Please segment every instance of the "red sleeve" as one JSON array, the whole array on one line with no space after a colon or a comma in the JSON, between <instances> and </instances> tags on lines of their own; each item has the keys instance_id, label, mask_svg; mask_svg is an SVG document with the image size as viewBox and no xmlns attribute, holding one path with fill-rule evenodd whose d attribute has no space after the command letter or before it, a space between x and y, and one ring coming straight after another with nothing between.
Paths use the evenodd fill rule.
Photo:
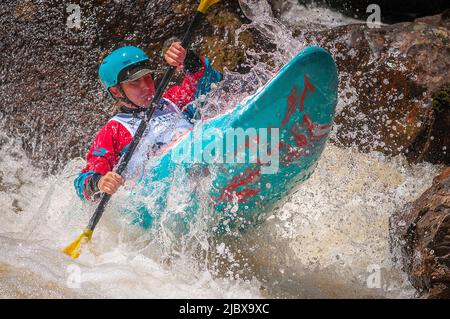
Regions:
<instances>
[{"instance_id":1,"label":"red sleeve","mask_svg":"<svg viewBox=\"0 0 450 319\"><path fill-rule=\"evenodd\" d=\"M199 57L202 61L203 65L201 69L195 73L190 74L186 74L181 84L177 86L174 86L167 90L163 95L163 97L168 99L174 103L182 110L188 104L193 101L196 91L198 82L203 76L206 68L205 63L204 56Z\"/></svg>"},{"instance_id":2,"label":"red sleeve","mask_svg":"<svg viewBox=\"0 0 450 319\"><path fill-rule=\"evenodd\" d=\"M87 161L86 167L82 171L82 173L87 172L92 172L104 175L108 172L112 171L123 151L126 146L131 142L132 138L131 134L128 131L123 125L116 121L112 120L107 123L98 133L89 151L86 159Z\"/></svg>"}]
</instances>

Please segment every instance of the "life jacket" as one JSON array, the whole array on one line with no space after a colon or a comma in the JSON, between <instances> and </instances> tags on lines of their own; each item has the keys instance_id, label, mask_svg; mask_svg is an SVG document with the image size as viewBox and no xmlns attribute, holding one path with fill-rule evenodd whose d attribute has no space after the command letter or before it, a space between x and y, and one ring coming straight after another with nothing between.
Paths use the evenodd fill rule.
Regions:
<instances>
[{"instance_id":1,"label":"life jacket","mask_svg":"<svg viewBox=\"0 0 450 319\"><path fill-rule=\"evenodd\" d=\"M129 178L137 174L141 174L148 159L157 154L158 149L164 145L172 141L174 137L184 133L192 129L193 125L186 116L173 102L165 98L160 101L160 106L154 112L141 139L139 144L128 163L124 176ZM137 114L123 113L117 114L109 120L118 122L125 127L131 136L134 136L139 126L145 115L143 112ZM127 146L121 152L122 155L126 150Z\"/></svg>"}]
</instances>

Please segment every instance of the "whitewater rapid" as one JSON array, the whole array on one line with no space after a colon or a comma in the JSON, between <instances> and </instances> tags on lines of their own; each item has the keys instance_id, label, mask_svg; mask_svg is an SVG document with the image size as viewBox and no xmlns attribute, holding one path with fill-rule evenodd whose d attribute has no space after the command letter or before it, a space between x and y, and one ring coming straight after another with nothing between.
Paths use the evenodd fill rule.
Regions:
<instances>
[{"instance_id":1,"label":"whitewater rapid","mask_svg":"<svg viewBox=\"0 0 450 319\"><path fill-rule=\"evenodd\" d=\"M82 232L95 208L95 204L83 202L76 196L72 182L84 164L83 158L72 159L57 175L47 175L32 166L22 150L18 140L9 138L0 130L0 261L0 298L96 298L235 298L298 297L309 298L380 297L395 298L414 297L414 292L405 275L392 260L389 244L388 220L392 213L416 198L429 187L440 167L429 164L410 165L401 157L389 158L377 153L362 154L352 149L344 149L328 143L314 174L262 225L238 238L211 238L200 230L180 245L164 237L153 237L130 225L117 208L126 199L126 189L122 189L114 198L96 230L91 244L75 262L60 251ZM284 24L265 18L266 3L262 0L252 15L254 21L240 30L255 28L264 33L280 46L280 50L271 56L276 67L286 62L306 45L301 39L285 38L289 26L308 25L312 17L322 28L345 24L353 21L327 9L302 7L291 1L280 19ZM260 85L274 73L259 63L254 72L262 79ZM232 104L243 96L228 93L227 103ZM215 99L223 102L224 95L216 93ZM339 109L347 101L341 97ZM230 75L242 80L247 76ZM310 18L301 20L301 14ZM252 5L255 1L244 1Z\"/></svg>"},{"instance_id":2,"label":"whitewater rapid","mask_svg":"<svg viewBox=\"0 0 450 319\"><path fill-rule=\"evenodd\" d=\"M0 168L0 205L1 209L0 240L0 297L47 297L208 298L315 297L413 297L413 292L404 275L393 263L388 243L388 218L396 210L416 198L431 185L432 178L438 171L437 167L427 164L409 166L401 157L388 159L380 154L365 154L328 145L314 175L263 225L235 240L226 239L204 240L205 250L214 255L212 266L194 259L191 251L186 251L167 261L160 242L148 240L139 230L127 224L126 220L114 212L114 205L107 210L89 248L85 250L79 260L73 261L60 251L82 231L94 209L94 205L83 203L77 198L72 185L73 179L83 164L83 159L73 159L60 174L45 177L33 168L15 141L2 136ZM370 282L370 277L377 269L381 276L381 287ZM218 267L224 261L227 266Z\"/></svg>"}]
</instances>

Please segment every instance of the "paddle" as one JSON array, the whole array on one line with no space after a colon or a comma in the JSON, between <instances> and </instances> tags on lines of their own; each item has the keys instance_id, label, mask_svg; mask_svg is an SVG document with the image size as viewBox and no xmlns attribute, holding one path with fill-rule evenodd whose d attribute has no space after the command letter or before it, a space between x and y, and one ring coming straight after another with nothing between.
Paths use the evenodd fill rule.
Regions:
<instances>
[{"instance_id":1,"label":"paddle","mask_svg":"<svg viewBox=\"0 0 450 319\"><path fill-rule=\"evenodd\" d=\"M131 158L147 127L148 122L151 118L163 94L175 71L175 67L170 66L166 71L158 87L150 105L145 114L145 118L141 122L126 152L119 162L116 171L120 176L122 174ZM99 204L98 205L95 212L91 218L87 227L83 233L72 243L63 250L63 252L75 259L80 255L81 246L91 240L93 232L96 226L103 214L104 210L110 199L111 195L104 193ZM187 48L191 40L192 35L194 31L198 26L211 5L212 6L221 0L202 0L184 36L181 44L183 48Z\"/></svg>"}]
</instances>

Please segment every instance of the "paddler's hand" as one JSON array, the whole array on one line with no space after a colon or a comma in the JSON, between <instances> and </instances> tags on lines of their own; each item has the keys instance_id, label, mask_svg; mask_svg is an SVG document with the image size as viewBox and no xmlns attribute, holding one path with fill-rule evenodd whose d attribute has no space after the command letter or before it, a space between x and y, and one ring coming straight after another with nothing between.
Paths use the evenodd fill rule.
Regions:
<instances>
[{"instance_id":1,"label":"paddler's hand","mask_svg":"<svg viewBox=\"0 0 450 319\"><path fill-rule=\"evenodd\" d=\"M98 187L101 192L106 193L110 195L112 195L117 191L120 186L124 184L124 179L118 174L114 172L108 172L107 174L101 177L98 183Z\"/></svg>"},{"instance_id":2,"label":"paddler's hand","mask_svg":"<svg viewBox=\"0 0 450 319\"><path fill-rule=\"evenodd\" d=\"M174 66L178 70L182 70L184 67L184 62L187 53L185 49L181 46L181 42L175 42L171 44L171 45L164 55L166 62L170 65Z\"/></svg>"}]
</instances>

